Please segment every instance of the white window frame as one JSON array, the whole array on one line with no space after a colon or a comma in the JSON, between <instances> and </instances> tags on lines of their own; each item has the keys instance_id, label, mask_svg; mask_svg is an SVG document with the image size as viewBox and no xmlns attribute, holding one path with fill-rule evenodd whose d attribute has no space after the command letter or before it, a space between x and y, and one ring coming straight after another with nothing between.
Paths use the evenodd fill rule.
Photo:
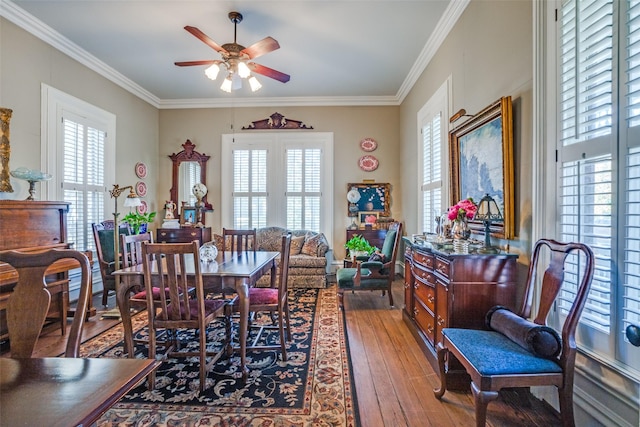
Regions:
<instances>
[{"instance_id":1,"label":"white window frame","mask_svg":"<svg viewBox=\"0 0 640 427\"><path fill-rule=\"evenodd\" d=\"M450 107L449 103L451 98L452 79L450 75L445 82L441 85L417 114L417 152L418 162L417 169L419 176L417 196L418 205L417 208L418 214L416 231L423 232L435 231L435 226L429 230L424 230L423 227L425 223L425 213L423 210L423 200L425 191L430 191L437 187L441 189L441 201L440 212L444 213L449 206L450 194L450 187L448 146ZM440 114L441 119L440 128L440 153L441 157L440 162L441 169L440 174L442 180L424 185L425 180L423 175L424 167L424 141L422 133L424 127L438 114Z\"/></svg>"},{"instance_id":2,"label":"white window frame","mask_svg":"<svg viewBox=\"0 0 640 427\"><path fill-rule=\"evenodd\" d=\"M223 134L221 138L222 143L221 156L221 200L226 201L221 208L221 217L222 227L231 227L233 223L233 209L232 202L233 182L232 155L234 149L264 149L268 150L267 161L268 178L267 185L267 225L286 227L286 150L290 148L321 148L323 152L323 162L322 167L323 173L321 201L322 211L320 222L320 230L325 236L329 242L333 241L333 164L333 132L267 132L265 133Z\"/></svg>"},{"instance_id":3,"label":"white window frame","mask_svg":"<svg viewBox=\"0 0 640 427\"><path fill-rule=\"evenodd\" d=\"M557 161L556 143L560 140L559 111L559 62L556 56L560 36L559 29L560 9L563 3L559 0L534 5L534 54L536 58L534 72L534 140L533 211L542 213L533 222L532 239L560 236L558 204L560 178L557 174ZM613 265L619 268L618 279L612 277L611 296L611 329L608 335L582 324L577 329L578 350L632 378L640 380L640 362L633 356L638 351L624 341L624 331L622 327L622 284L621 267L624 263L624 239L618 234L613 240L612 249L616 253ZM615 229L624 228L621 221L617 227L615 221L620 221L624 214L625 207L623 191L626 157L620 142L627 130L623 107L624 96L623 92L625 81L624 70L619 70L617 65L625 60L624 47L618 52L617 41L624 41L624 36L617 31L614 35L614 56L619 54L621 59L614 63L613 123L612 134L614 147L604 147L614 155L613 177L619 196L614 195L613 218ZM576 146L564 151L568 154L579 148L585 159L596 157L605 148L596 146L580 147ZM556 327L562 319L557 309L550 314L550 323ZM620 3L614 2L614 15ZM619 21L621 15L616 14L615 21Z\"/></svg>"},{"instance_id":4,"label":"white window frame","mask_svg":"<svg viewBox=\"0 0 640 427\"><path fill-rule=\"evenodd\" d=\"M63 152L64 142L64 126L62 120L63 114L67 112L90 119L93 123L99 123L106 131L104 167L105 178L104 183L115 182L116 148L116 116L111 113L45 84L41 84L41 160L42 170L54 176L50 181L42 183L41 192L43 200L64 200L64 192L62 185L63 172L59 160L59 153ZM109 212L109 197L107 194L104 199L104 212ZM73 279L69 290L76 290L79 284ZM108 195L108 189L106 185L104 190ZM88 239L94 239L89 234ZM97 267L93 268L97 271Z\"/></svg>"}]
</instances>

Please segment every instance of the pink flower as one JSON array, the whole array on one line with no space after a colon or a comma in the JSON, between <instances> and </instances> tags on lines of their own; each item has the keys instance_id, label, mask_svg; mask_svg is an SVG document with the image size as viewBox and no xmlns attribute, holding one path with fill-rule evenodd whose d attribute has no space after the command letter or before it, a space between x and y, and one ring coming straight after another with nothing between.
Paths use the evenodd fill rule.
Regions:
<instances>
[{"instance_id":1,"label":"pink flower","mask_svg":"<svg viewBox=\"0 0 640 427\"><path fill-rule=\"evenodd\" d=\"M472 219L476 213L477 207L473 202L473 198L468 198L460 201L456 204L450 207L447 216L449 220L462 220L465 218Z\"/></svg>"}]
</instances>

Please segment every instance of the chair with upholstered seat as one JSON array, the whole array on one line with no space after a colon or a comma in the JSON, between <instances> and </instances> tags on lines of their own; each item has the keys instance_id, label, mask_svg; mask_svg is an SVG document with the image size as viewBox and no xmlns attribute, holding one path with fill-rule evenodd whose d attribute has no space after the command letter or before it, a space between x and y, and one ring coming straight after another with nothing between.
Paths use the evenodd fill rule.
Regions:
<instances>
[{"instance_id":1,"label":"chair with upholstered seat","mask_svg":"<svg viewBox=\"0 0 640 427\"><path fill-rule=\"evenodd\" d=\"M203 280L200 267L199 244L196 240L189 243L142 243L144 278L147 300L147 307L149 327L149 347L148 358L155 359L156 352L156 331L161 328L176 331L180 329L195 329L199 338L199 347L197 352L189 351L170 351L178 348L176 333L170 335L172 342L167 355L173 357L198 357L200 365L200 392L205 390L207 373L213 364L225 354L231 351L231 302L219 299L206 299L203 287ZM218 317L223 317L225 321L226 337L222 350L217 352L207 352L207 326ZM154 280L157 284L155 287L168 290L165 292L158 292L159 300L154 301ZM149 375L149 386L152 391L155 387L155 373ZM188 271L187 262L193 261L193 274L182 273ZM190 286L195 287L195 298L189 291Z\"/></svg>"},{"instance_id":2,"label":"chair with upholstered seat","mask_svg":"<svg viewBox=\"0 0 640 427\"><path fill-rule=\"evenodd\" d=\"M249 311L253 318L258 312L269 311L271 316L272 325L257 325L252 321L249 328L258 328L258 331L251 344L247 345L246 350L269 350L280 349L283 361L287 361L286 342L291 340L291 335L290 312L288 302L288 281L289 261L292 235L289 233L282 237L280 256L278 282L277 287L259 288L255 287L249 288ZM265 330L278 329L280 345L258 344ZM237 299L233 307L235 312L239 312L238 300Z\"/></svg>"},{"instance_id":3,"label":"chair with upholstered seat","mask_svg":"<svg viewBox=\"0 0 640 427\"><path fill-rule=\"evenodd\" d=\"M256 248L256 229L229 229L223 228L224 249L225 248L229 247L232 252L253 251L255 252Z\"/></svg>"},{"instance_id":4,"label":"chair with upholstered seat","mask_svg":"<svg viewBox=\"0 0 640 427\"><path fill-rule=\"evenodd\" d=\"M12 358L31 358L45 321L51 300L51 295L46 285L46 269L55 262L64 259L75 259L79 264L81 273L80 284L80 291L71 329L67 338L65 357L79 357L79 352L86 313L90 303L91 295L91 270L88 258L82 253L74 250L64 249L54 249L49 251L24 253L17 251L8 251L0 252L0 261L8 264L18 272L18 281L8 300L6 314L11 353Z\"/></svg>"},{"instance_id":5,"label":"chair with upholstered seat","mask_svg":"<svg viewBox=\"0 0 640 427\"><path fill-rule=\"evenodd\" d=\"M441 384L434 392L438 399L442 398L447 388L446 368L451 357L455 357L471 377L471 389L475 402L476 426L485 426L487 405L498 397L500 389L508 387L527 387L545 385L557 386L562 421L564 426L574 426L573 403L573 383L576 352L575 331L589 291L594 269L594 257L590 247L579 243L563 243L542 239L534 247L523 302L519 311L515 314L501 307L495 307L487 313L487 324L492 330L478 330L447 328L442 329L443 341L437 345L437 353ZM546 319L561 291L574 296L571 307L556 306L565 320L560 337L554 330L546 326ZM541 278L538 309L533 321L526 320L532 313L532 304L539 273ZM571 283L565 284L565 274L571 277Z\"/></svg>"},{"instance_id":6,"label":"chair with upholstered seat","mask_svg":"<svg viewBox=\"0 0 640 427\"><path fill-rule=\"evenodd\" d=\"M106 308L108 304L108 293L111 291L115 293L116 289L115 284L115 278L113 274L115 264L114 249L114 220L106 220L100 223L93 223L92 226L97 255L103 286L102 303ZM127 223L119 223L120 228L119 235L125 235L131 234Z\"/></svg>"},{"instance_id":7,"label":"chair with upholstered seat","mask_svg":"<svg viewBox=\"0 0 640 427\"><path fill-rule=\"evenodd\" d=\"M399 244L401 238L402 224L398 222L394 222L389 227L381 251L382 261L357 261L356 267L342 268L338 270L336 274L337 282L337 296L340 309L344 309L344 292L348 290L354 291L359 290L381 290L383 295L388 292L390 306L393 307L393 299L391 288L395 275L395 266Z\"/></svg>"}]
</instances>

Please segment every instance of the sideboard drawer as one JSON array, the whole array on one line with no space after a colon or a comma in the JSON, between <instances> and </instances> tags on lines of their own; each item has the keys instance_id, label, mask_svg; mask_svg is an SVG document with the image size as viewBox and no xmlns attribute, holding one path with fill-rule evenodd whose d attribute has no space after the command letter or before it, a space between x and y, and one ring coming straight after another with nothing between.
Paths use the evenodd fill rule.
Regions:
<instances>
[{"instance_id":1,"label":"sideboard drawer","mask_svg":"<svg viewBox=\"0 0 640 427\"><path fill-rule=\"evenodd\" d=\"M425 284L417 280L414 285L415 293L415 297L423 302L431 311L431 312L435 312L435 288L431 286Z\"/></svg>"},{"instance_id":2,"label":"sideboard drawer","mask_svg":"<svg viewBox=\"0 0 640 427\"><path fill-rule=\"evenodd\" d=\"M156 241L160 243L187 243L196 240L201 244L211 241L211 227L199 228L184 228L174 229L162 228L158 229L156 235Z\"/></svg>"},{"instance_id":3,"label":"sideboard drawer","mask_svg":"<svg viewBox=\"0 0 640 427\"><path fill-rule=\"evenodd\" d=\"M436 256L435 261L435 271L442 275L444 277L448 279L450 276L450 263L446 260L442 258Z\"/></svg>"},{"instance_id":4,"label":"sideboard drawer","mask_svg":"<svg viewBox=\"0 0 640 427\"><path fill-rule=\"evenodd\" d=\"M418 299L416 302L414 308L414 318L416 323L426 336L429 342L433 345L435 336L435 322L434 315L426 308L422 304Z\"/></svg>"},{"instance_id":5,"label":"sideboard drawer","mask_svg":"<svg viewBox=\"0 0 640 427\"><path fill-rule=\"evenodd\" d=\"M416 250L413 254L413 260L414 262L423 266L429 269L433 269L434 265L434 256L431 254L427 254L417 251Z\"/></svg>"}]
</instances>

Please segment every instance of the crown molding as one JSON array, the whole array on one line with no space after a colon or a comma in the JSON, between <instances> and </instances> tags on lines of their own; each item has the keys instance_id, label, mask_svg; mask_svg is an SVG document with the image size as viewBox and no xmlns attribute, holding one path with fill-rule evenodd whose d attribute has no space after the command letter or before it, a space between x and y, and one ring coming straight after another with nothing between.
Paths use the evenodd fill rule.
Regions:
<instances>
[{"instance_id":1,"label":"crown molding","mask_svg":"<svg viewBox=\"0 0 640 427\"><path fill-rule=\"evenodd\" d=\"M396 95L399 103L403 101L428 65L470 2L470 0L451 0L441 19L440 19L430 37L412 67Z\"/></svg>"},{"instance_id":2,"label":"crown molding","mask_svg":"<svg viewBox=\"0 0 640 427\"><path fill-rule=\"evenodd\" d=\"M380 96L376 97L307 97L245 98L219 99L169 99L161 100L158 106L159 109L181 109L204 108L223 108L246 107L288 107L295 106L299 107L318 106L395 106L399 105L398 99L393 96Z\"/></svg>"}]
</instances>

